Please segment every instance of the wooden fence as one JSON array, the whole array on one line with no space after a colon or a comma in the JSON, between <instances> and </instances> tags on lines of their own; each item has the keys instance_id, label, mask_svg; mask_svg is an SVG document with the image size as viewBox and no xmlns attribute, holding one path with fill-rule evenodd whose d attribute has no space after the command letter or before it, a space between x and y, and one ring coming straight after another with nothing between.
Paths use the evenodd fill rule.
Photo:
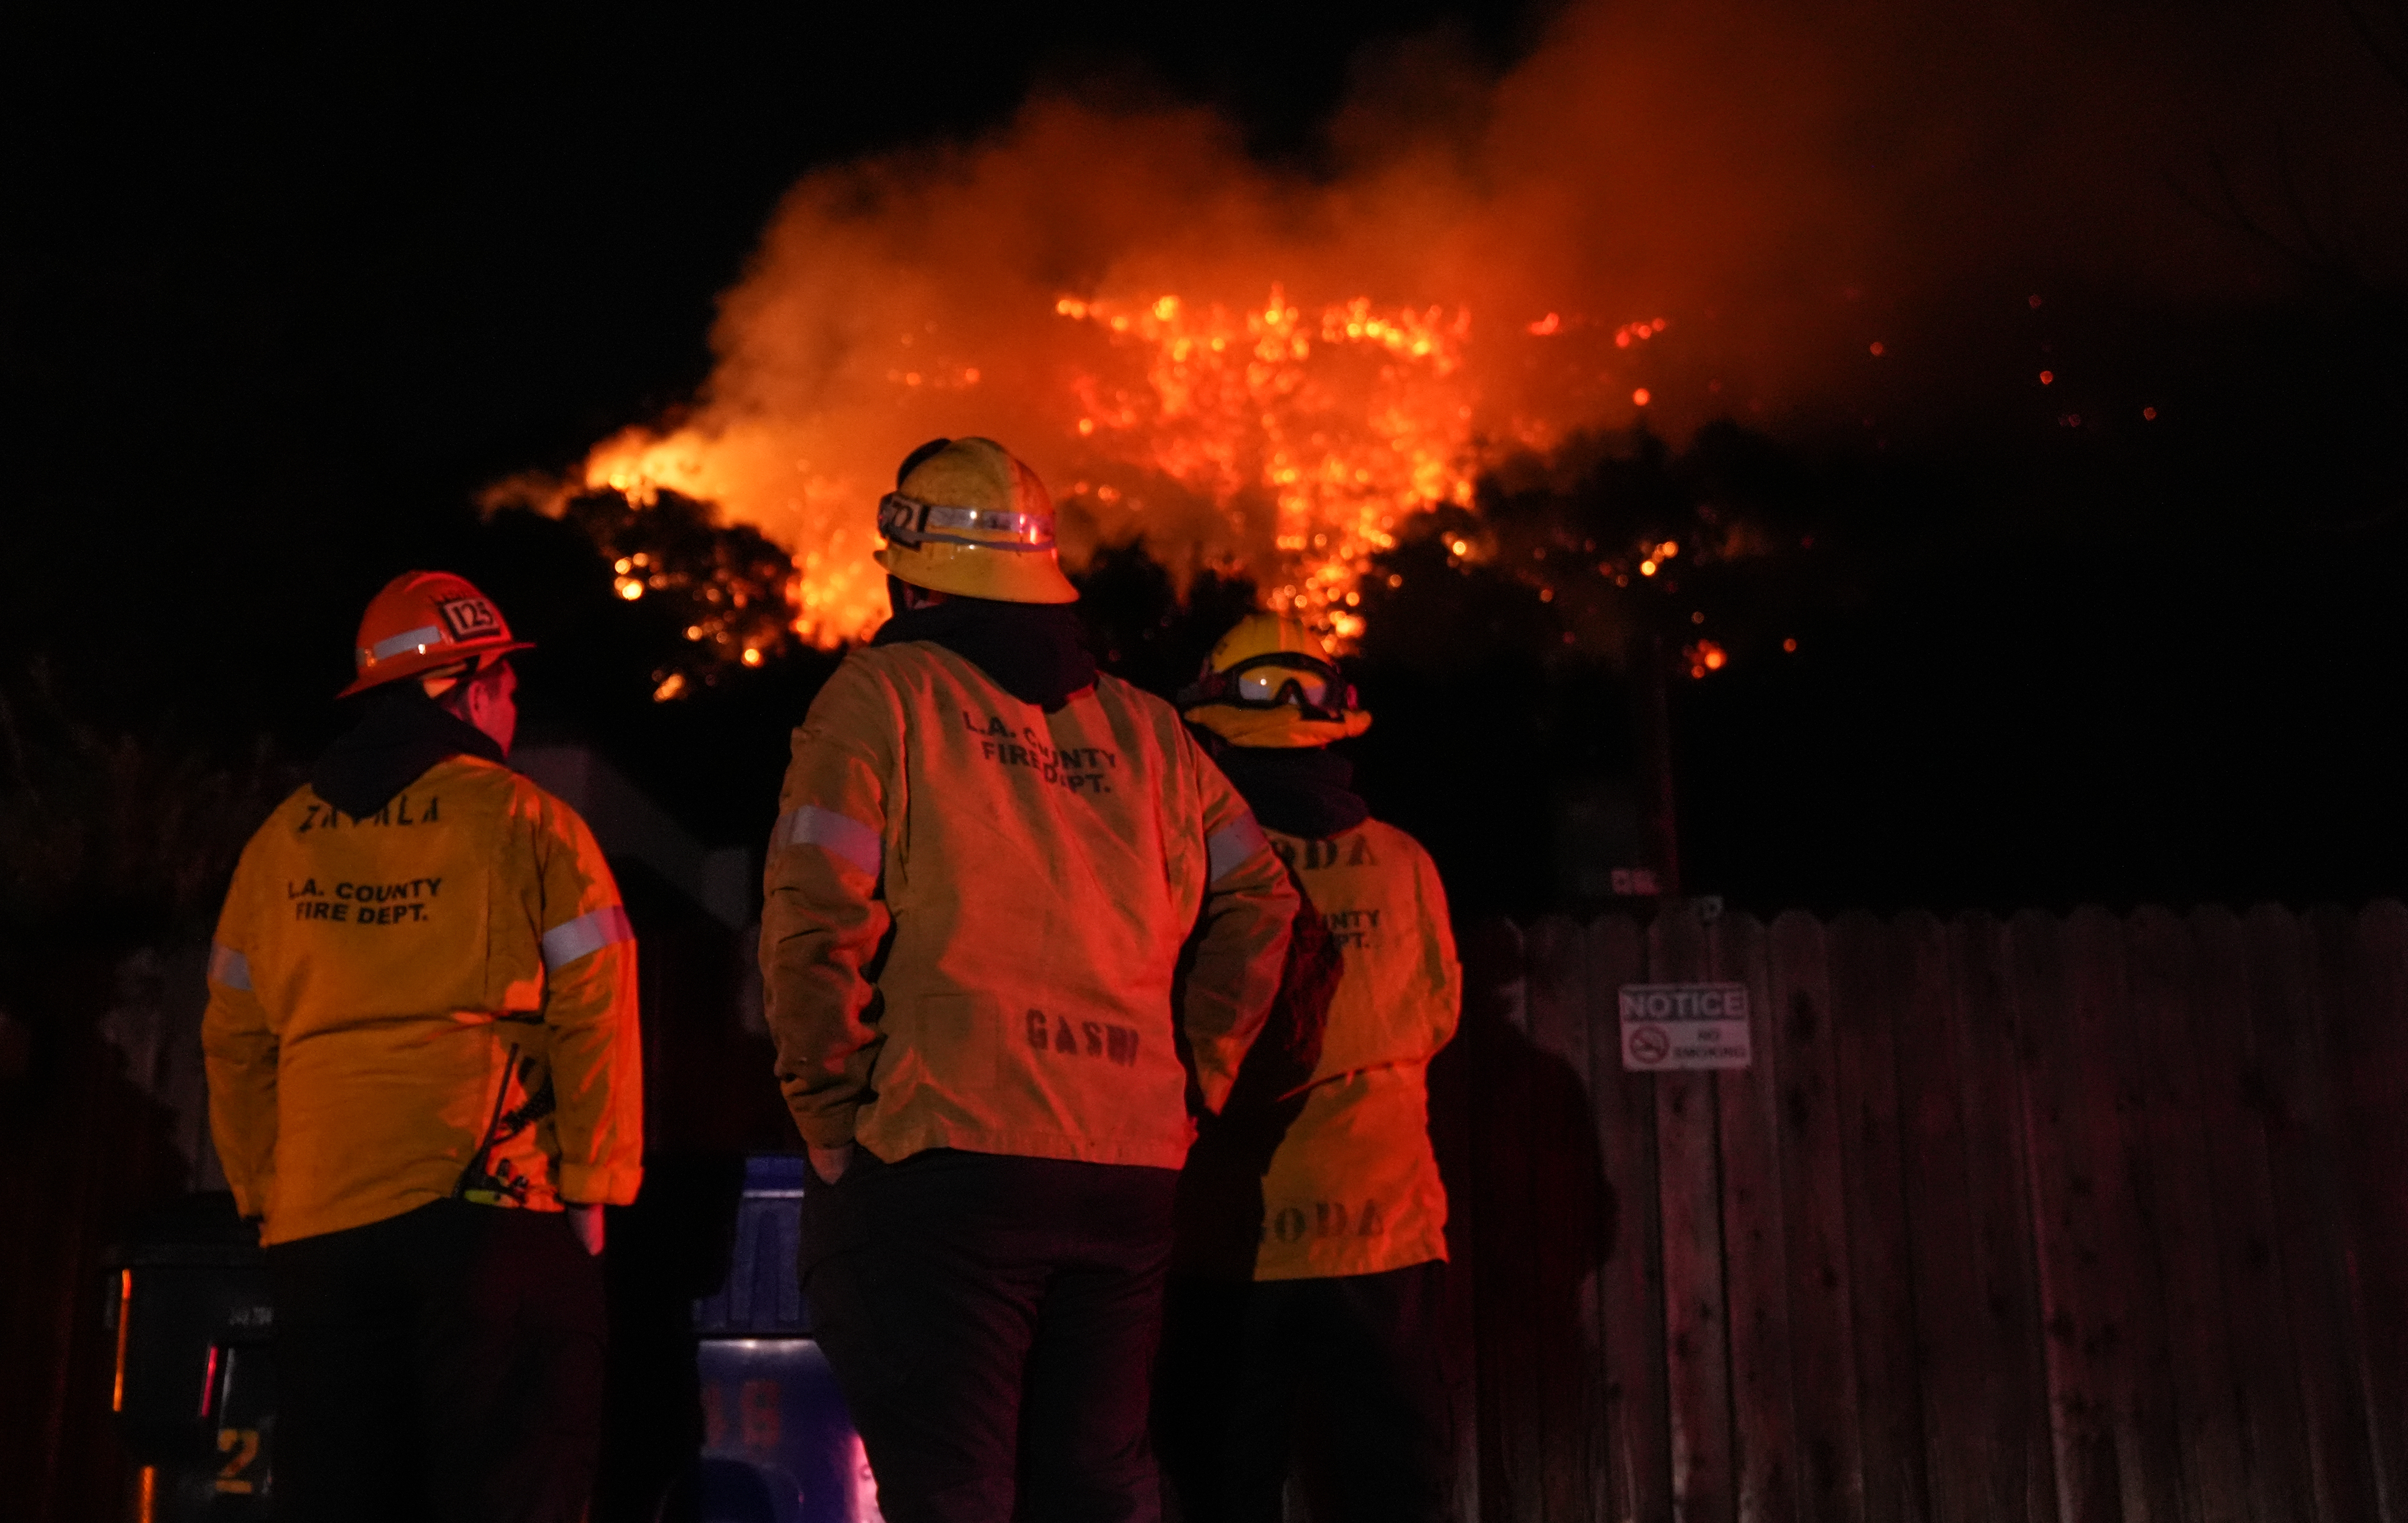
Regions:
<instances>
[{"instance_id":1,"label":"wooden fence","mask_svg":"<svg viewBox=\"0 0 2408 1523\"><path fill-rule=\"evenodd\" d=\"M1464 1030L1432 1072L1432 1124L1451 1189L1460 1516L1468 1523L1760 1519L2408 1523L2408 908L2341 911L1934 918L1607 920L1487 927L1467 936ZM77 1032L0 1097L0 1459L11 1480L0 1516L117 1516L124 1480L106 1414L108 1347L96 1316L100 1251L138 1210L209 1176L195 1087L200 949L128 961ZM1614 993L1626 982L1742 981L1756 1011L1753 1067L1721 1075L1625 1075ZM711 1060L710 948L681 959L657 925L646 932L658 1036L659 1122L676 1121L675 1091L769 1096L765 1058ZM689 1146L753 1146L752 1129L713 1121Z\"/></svg>"},{"instance_id":2,"label":"wooden fence","mask_svg":"<svg viewBox=\"0 0 2408 1523\"><path fill-rule=\"evenodd\" d=\"M1468 937L1465 1032L1433 1075L1433 1122L1454 1194L1463 1516L1498 1523L1582 1519L2289 1520L2349 1523L2408 1517L2408 908L2386 901L2365 910L2073 916L1724 918L1494 926ZM1622 984L1709 979L1746 984L1754 1010L1754 1066L1724 1074L1625 1074L1614 995Z\"/></svg>"}]
</instances>

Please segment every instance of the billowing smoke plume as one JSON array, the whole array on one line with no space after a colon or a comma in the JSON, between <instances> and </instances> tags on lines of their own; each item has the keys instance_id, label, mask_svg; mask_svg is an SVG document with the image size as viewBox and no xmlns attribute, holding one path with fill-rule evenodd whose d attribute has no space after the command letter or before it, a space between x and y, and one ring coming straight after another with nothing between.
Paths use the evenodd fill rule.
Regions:
<instances>
[{"instance_id":1,"label":"billowing smoke plume","mask_svg":"<svg viewBox=\"0 0 2408 1523\"><path fill-rule=\"evenodd\" d=\"M601 444L580 473L587 484L672 489L716 503L796 550L808 635L850 638L883 616L871 516L900 456L934 434L988 434L1027 457L1061 499L1069 549L1140 533L1175 561L1244 564L1273 596L1344 631L1347 589L1365 558L1434 501L1462 500L1482 459L1645 416L1672 435L1723 413L1776 428L1904 411L1975 391L1962 337L2062 278L2143 285L2172 296L2224 293L2258 275L2183 190L2212 185L2218 132L2243 177L2302 70L2356 69L2342 95L2378 100L2380 82L2338 20L2225 7L2205 29L2195 8L2093 17L2078 7L1928 7L1885 1L1819 7L1578 6L1502 79L1466 76L1436 40L1369 54L1315 170L1264 167L1211 112L1043 96L988 140L892 154L811 174L790 192L715 326L716 372L682 420Z\"/></svg>"}]
</instances>

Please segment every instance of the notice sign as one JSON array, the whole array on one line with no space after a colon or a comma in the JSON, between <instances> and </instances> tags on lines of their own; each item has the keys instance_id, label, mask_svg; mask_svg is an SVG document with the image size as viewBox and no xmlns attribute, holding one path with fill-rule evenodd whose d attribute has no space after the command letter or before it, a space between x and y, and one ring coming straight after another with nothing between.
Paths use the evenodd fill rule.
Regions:
<instances>
[{"instance_id":1,"label":"notice sign","mask_svg":"<svg viewBox=\"0 0 2408 1523\"><path fill-rule=\"evenodd\" d=\"M1751 1064L1750 1015L1747 988L1740 984L1664 984L1623 986L1618 992L1623 1066L1628 1071L1742 1069Z\"/></svg>"}]
</instances>

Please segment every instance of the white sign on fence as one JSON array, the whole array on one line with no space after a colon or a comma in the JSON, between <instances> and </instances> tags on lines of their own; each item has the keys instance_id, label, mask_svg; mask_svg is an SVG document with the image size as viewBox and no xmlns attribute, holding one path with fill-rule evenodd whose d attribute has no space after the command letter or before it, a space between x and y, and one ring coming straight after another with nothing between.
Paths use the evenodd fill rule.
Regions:
<instances>
[{"instance_id":1,"label":"white sign on fence","mask_svg":"<svg viewBox=\"0 0 2408 1523\"><path fill-rule=\"evenodd\" d=\"M1750 1016L1747 988L1741 984L1653 984L1622 986L1618 998L1623 1066L1628 1071L1743 1069L1751 1062Z\"/></svg>"}]
</instances>

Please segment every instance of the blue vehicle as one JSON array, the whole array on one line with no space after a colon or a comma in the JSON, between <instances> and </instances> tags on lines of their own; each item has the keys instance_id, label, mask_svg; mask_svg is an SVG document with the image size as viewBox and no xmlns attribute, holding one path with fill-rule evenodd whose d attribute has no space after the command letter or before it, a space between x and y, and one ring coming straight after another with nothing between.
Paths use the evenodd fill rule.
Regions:
<instances>
[{"instance_id":1,"label":"blue vehicle","mask_svg":"<svg viewBox=\"0 0 2408 1523\"><path fill-rule=\"evenodd\" d=\"M756 1156L747 1160L730 1273L720 1291L695 1303L695 1322L705 1430L702 1456L690 1481L692 1512L705 1523L879 1523L875 1482L827 1361L810 1333L808 1315L796 1277L805 1159L792 1156Z\"/></svg>"}]
</instances>

